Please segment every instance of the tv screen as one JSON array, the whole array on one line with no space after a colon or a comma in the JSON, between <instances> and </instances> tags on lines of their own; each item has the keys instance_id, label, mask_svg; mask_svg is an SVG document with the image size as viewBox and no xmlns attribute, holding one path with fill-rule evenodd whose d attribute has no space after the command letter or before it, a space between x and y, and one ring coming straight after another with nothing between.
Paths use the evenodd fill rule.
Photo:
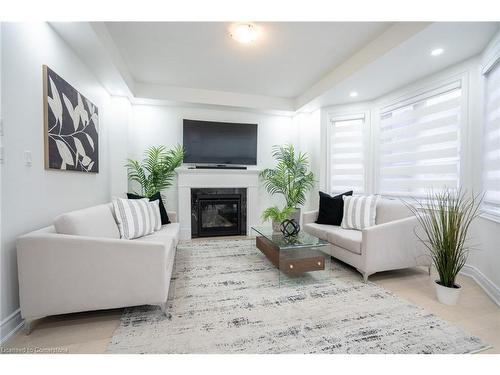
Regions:
<instances>
[{"instance_id":1,"label":"tv screen","mask_svg":"<svg viewBox=\"0 0 500 375\"><path fill-rule=\"evenodd\" d=\"M184 119L183 126L183 144L185 151L184 163L215 164L257 165L257 124L232 123L222 122L201 121Z\"/></svg>"}]
</instances>

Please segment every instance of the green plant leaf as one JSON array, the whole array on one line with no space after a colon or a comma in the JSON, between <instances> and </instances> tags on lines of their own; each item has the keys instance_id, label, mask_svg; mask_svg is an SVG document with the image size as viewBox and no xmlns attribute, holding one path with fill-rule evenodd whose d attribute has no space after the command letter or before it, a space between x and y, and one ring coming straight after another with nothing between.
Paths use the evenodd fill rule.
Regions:
<instances>
[{"instance_id":1,"label":"green plant leaf","mask_svg":"<svg viewBox=\"0 0 500 375\"><path fill-rule=\"evenodd\" d=\"M267 221L269 220L281 222L287 219L289 219L296 209L292 207L285 207L281 210L276 206L275 206L267 208L263 213L262 216L263 221Z\"/></svg>"},{"instance_id":2,"label":"green plant leaf","mask_svg":"<svg viewBox=\"0 0 500 375\"><path fill-rule=\"evenodd\" d=\"M448 287L454 287L456 277L465 264L471 247L469 243L468 234L471 223L479 214L479 208L484 196L480 195L469 194L462 190L445 189L437 193L430 190L425 201L414 199L409 202L403 201L419 222L422 235L415 231L418 238L427 248L438 273L441 285Z\"/></svg>"},{"instance_id":3,"label":"green plant leaf","mask_svg":"<svg viewBox=\"0 0 500 375\"><path fill-rule=\"evenodd\" d=\"M126 166L128 170L128 179L137 183L141 186L142 191L142 195L149 197L171 186L175 176L175 169L179 167L183 162L184 152L182 146L178 145L168 151L165 146L153 146L146 150L144 154L144 158L141 162L128 159Z\"/></svg>"},{"instance_id":4,"label":"green plant leaf","mask_svg":"<svg viewBox=\"0 0 500 375\"><path fill-rule=\"evenodd\" d=\"M308 171L309 164L308 159L306 154L300 152L296 154L293 145L274 145L272 154L278 164L273 168L268 168L263 170L260 175L263 181L264 186L270 195L279 194L284 196L286 203L288 207L296 207L305 204L307 191L313 188L315 182L313 173Z\"/></svg>"}]
</instances>

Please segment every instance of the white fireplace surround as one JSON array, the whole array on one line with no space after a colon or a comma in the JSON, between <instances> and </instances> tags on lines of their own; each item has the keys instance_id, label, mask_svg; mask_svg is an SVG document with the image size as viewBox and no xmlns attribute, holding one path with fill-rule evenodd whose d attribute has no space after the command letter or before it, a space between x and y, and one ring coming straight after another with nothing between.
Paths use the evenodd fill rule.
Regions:
<instances>
[{"instance_id":1,"label":"white fireplace surround","mask_svg":"<svg viewBox=\"0 0 500 375\"><path fill-rule=\"evenodd\" d=\"M247 188L247 234L250 234L250 227L259 224L258 207L258 186L260 169L254 167L250 167L245 170L231 169L196 169L192 167L182 166L176 170L178 177L178 214L180 226L180 239L191 239L191 188Z\"/></svg>"}]
</instances>

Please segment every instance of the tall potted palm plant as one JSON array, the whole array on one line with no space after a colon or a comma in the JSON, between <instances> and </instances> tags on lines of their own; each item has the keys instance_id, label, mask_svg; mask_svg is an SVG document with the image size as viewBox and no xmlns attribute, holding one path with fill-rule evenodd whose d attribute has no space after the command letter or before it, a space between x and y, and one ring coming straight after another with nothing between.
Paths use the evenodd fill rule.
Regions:
<instances>
[{"instance_id":1,"label":"tall potted palm plant","mask_svg":"<svg viewBox=\"0 0 500 375\"><path fill-rule=\"evenodd\" d=\"M140 161L129 159L126 164L128 171L128 179L138 184L142 192L133 192L148 198L172 185L175 174L175 169L181 165L183 161L184 153L182 146L178 145L168 151L165 146L154 146L147 149L144 154L144 159Z\"/></svg>"},{"instance_id":2,"label":"tall potted palm plant","mask_svg":"<svg viewBox=\"0 0 500 375\"><path fill-rule=\"evenodd\" d=\"M308 170L309 166L308 158L306 154L301 152L296 152L293 145L288 144L286 145L274 145L272 154L278 164L273 168L268 168L263 170L260 175L264 182L264 185L269 194L282 194L285 200L285 207L281 212L289 213L293 212L292 216L299 222L300 216L300 211L299 207L305 203L306 199L306 194L314 185L314 174ZM282 217L279 215L264 215L264 217ZM264 211L269 213L274 210L269 209Z\"/></svg>"},{"instance_id":3,"label":"tall potted palm plant","mask_svg":"<svg viewBox=\"0 0 500 375\"><path fill-rule=\"evenodd\" d=\"M462 287L456 283L456 277L466 262L470 248L468 234L471 223L479 215L479 208L482 198L473 194L468 194L461 190L454 190L446 189L441 192L429 193L425 201L414 200L413 204L406 203L419 222L424 233L416 234L428 250L440 279L435 281L438 300L442 303L449 305L456 305Z\"/></svg>"}]
</instances>

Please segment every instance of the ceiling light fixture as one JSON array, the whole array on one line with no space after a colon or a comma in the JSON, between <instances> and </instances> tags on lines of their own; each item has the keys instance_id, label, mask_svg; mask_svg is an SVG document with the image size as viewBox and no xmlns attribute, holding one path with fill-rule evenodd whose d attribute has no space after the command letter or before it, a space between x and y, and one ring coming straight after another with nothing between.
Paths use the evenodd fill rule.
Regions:
<instances>
[{"instance_id":1,"label":"ceiling light fixture","mask_svg":"<svg viewBox=\"0 0 500 375\"><path fill-rule=\"evenodd\" d=\"M444 51L444 49L442 48L437 48L435 49L434 49L430 52L431 56L436 56L441 55Z\"/></svg>"},{"instance_id":2,"label":"ceiling light fixture","mask_svg":"<svg viewBox=\"0 0 500 375\"><path fill-rule=\"evenodd\" d=\"M351 91L353 92L350 92L349 96L353 98L358 96L358 93L355 91Z\"/></svg>"},{"instance_id":3,"label":"ceiling light fixture","mask_svg":"<svg viewBox=\"0 0 500 375\"><path fill-rule=\"evenodd\" d=\"M255 41L258 37L259 33L256 26L252 24L248 23L239 23L231 26L229 33L232 38L237 41L243 44L249 44Z\"/></svg>"}]
</instances>

